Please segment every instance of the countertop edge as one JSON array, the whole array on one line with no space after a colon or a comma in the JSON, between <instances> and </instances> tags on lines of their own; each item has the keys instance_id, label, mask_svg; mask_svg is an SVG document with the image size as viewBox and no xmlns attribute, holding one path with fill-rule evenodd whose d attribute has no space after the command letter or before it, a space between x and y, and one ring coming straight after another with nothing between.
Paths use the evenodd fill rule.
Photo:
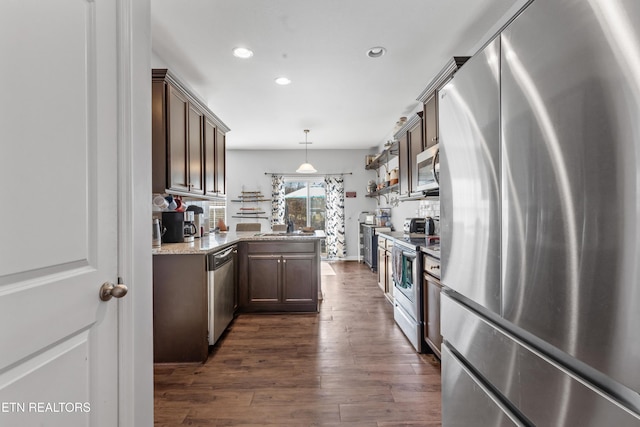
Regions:
<instances>
[{"instance_id":1,"label":"countertop edge","mask_svg":"<svg viewBox=\"0 0 640 427\"><path fill-rule=\"evenodd\" d=\"M152 247L152 256L171 255L207 255L221 250L242 241L291 241L320 240L326 236L316 234L312 235L273 235L251 232L228 232L222 233L210 234L201 238L194 239L194 242L176 243L163 243L161 247Z\"/></svg>"},{"instance_id":2,"label":"countertop edge","mask_svg":"<svg viewBox=\"0 0 640 427\"><path fill-rule=\"evenodd\" d=\"M425 253L434 258L440 259L440 250L433 250L431 248L440 247L440 242L435 243L431 243L427 244L425 240L425 243L420 245L420 252ZM391 232L380 232L378 237L383 237L393 241L400 240L404 237L404 233L400 231L393 231Z\"/></svg>"}]
</instances>

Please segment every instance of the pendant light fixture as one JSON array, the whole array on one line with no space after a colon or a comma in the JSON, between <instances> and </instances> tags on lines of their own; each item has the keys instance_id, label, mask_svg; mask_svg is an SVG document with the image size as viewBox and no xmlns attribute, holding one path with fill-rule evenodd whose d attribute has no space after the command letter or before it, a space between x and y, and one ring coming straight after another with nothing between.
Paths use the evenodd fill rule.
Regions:
<instances>
[{"instance_id":1,"label":"pendant light fixture","mask_svg":"<svg viewBox=\"0 0 640 427\"><path fill-rule=\"evenodd\" d=\"M311 144L312 143L307 141L307 137L309 132L308 128L304 130L305 134L305 142L301 142L301 144L305 144L305 162L302 164L300 166L296 171L298 173L305 173L307 174L312 173L316 173L317 171L309 162L308 164L307 153L307 148L309 144Z\"/></svg>"}]
</instances>

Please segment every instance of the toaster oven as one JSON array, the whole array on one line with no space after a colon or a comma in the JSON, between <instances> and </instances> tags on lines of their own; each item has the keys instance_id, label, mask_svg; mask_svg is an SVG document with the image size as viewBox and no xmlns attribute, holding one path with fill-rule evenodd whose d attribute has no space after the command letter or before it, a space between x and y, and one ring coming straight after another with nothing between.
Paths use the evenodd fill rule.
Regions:
<instances>
[{"instance_id":1,"label":"toaster oven","mask_svg":"<svg viewBox=\"0 0 640 427\"><path fill-rule=\"evenodd\" d=\"M403 225L403 231L405 236L414 235L419 235L419 237L424 237L426 229L426 218L406 218Z\"/></svg>"}]
</instances>

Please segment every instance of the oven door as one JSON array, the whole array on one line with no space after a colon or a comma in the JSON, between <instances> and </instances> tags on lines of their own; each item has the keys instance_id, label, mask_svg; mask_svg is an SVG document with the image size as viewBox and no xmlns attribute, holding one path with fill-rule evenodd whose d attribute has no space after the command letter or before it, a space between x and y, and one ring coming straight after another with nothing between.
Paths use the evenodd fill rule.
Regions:
<instances>
[{"instance_id":1,"label":"oven door","mask_svg":"<svg viewBox=\"0 0 640 427\"><path fill-rule=\"evenodd\" d=\"M394 283L395 287L394 300L394 319L397 324L416 350L421 353L423 349L423 340L422 336L423 332L421 313L421 303L420 284L421 277L418 277L418 272L421 272L420 261L415 251L410 251L406 249L402 249L401 263L394 263L394 267L399 268L398 274L394 274Z\"/></svg>"},{"instance_id":2,"label":"oven door","mask_svg":"<svg viewBox=\"0 0 640 427\"><path fill-rule=\"evenodd\" d=\"M415 305L416 297L416 275L415 273L417 265L416 266L417 257L415 252L413 252L402 250L402 269L399 275L397 274L393 276L401 279L394 281L397 290L406 297L408 301L411 305Z\"/></svg>"},{"instance_id":3,"label":"oven door","mask_svg":"<svg viewBox=\"0 0 640 427\"><path fill-rule=\"evenodd\" d=\"M437 144L422 152L417 155L417 190L431 192L439 189L439 145Z\"/></svg>"}]
</instances>

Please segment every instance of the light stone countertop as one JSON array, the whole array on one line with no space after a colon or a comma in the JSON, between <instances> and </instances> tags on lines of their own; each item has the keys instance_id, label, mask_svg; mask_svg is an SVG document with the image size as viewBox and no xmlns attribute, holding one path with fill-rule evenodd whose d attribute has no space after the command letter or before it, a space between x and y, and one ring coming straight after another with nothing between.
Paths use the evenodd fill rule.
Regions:
<instances>
[{"instance_id":1,"label":"light stone countertop","mask_svg":"<svg viewBox=\"0 0 640 427\"><path fill-rule=\"evenodd\" d=\"M440 240L438 236L430 236L430 241L425 240L423 244L420 244L420 249L421 251L439 259L440 259ZM392 232L380 232L379 235L393 241L398 240L404 240L404 233L401 231L394 231Z\"/></svg>"},{"instance_id":2,"label":"light stone countertop","mask_svg":"<svg viewBox=\"0 0 640 427\"><path fill-rule=\"evenodd\" d=\"M295 232L290 234L283 233L261 232L233 232L212 233L201 238L194 239L194 242L178 243L162 243L161 247L156 247L152 248L152 255L205 255L212 252L217 251L240 241L284 241L315 240L325 238L324 231L317 231L314 233L299 233Z\"/></svg>"}]
</instances>

